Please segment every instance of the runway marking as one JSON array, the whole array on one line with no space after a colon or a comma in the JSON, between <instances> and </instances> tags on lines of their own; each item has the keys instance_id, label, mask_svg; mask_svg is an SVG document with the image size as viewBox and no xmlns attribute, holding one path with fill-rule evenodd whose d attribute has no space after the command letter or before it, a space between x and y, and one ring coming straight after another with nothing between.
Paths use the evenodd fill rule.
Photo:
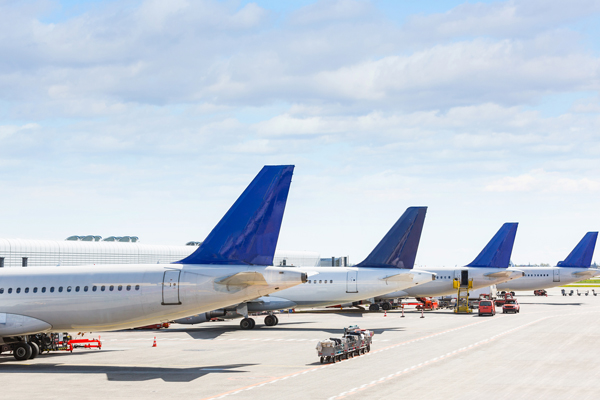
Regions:
<instances>
[{"instance_id":1,"label":"runway marking","mask_svg":"<svg viewBox=\"0 0 600 400\"><path fill-rule=\"evenodd\" d=\"M593 313L593 311L556 315L544 317L517 327L513 328L485 339L463 347L434 358L412 366L387 376L362 385L328 398L328 400L342 399L387 381L401 376L424 367L438 362L475 348L493 341L501 337L526 327L551 318L555 318L569 315L569 316Z\"/></svg>"},{"instance_id":2,"label":"runway marking","mask_svg":"<svg viewBox=\"0 0 600 400\"><path fill-rule=\"evenodd\" d=\"M449 333L472 326L492 321L492 319L488 319L468 324L459 327L446 330L414 339L409 340L374 351L361 356L347 359L339 362L310 368L278 377L254 384L249 385L238 389L234 389L226 392L202 399L203 400L220 399L246 391L283 381L289 378L295 377L314 372L325 368L329 368L340 364L349 362L373 355L394 348L417 342Z\"/></svg>"}]
</instances>

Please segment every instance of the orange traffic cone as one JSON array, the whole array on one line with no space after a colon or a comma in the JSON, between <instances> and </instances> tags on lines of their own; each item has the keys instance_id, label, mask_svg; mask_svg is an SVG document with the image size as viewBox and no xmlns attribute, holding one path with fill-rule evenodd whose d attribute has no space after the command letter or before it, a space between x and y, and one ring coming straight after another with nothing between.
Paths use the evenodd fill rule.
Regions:
<instances>
[{"instance_id":1,"label":"orange traffic cone","mask_svg":"<svg viewBox=\"0 0 600 400\"><path fill-rule=\"evenodd\" d=\"M384 310L384 317L387 317L387 312L388 311Z\"/></svg>"},{"instance_id":2,"label":"orange traffic cone","mask_svg":"<svg viewBox=\"0 0 600 400\"><path fill-rule=\"evenodd\" d=\"M154 339L152 347L157 347L156 338L155 336Z\"/></svg>"}]
</instances>

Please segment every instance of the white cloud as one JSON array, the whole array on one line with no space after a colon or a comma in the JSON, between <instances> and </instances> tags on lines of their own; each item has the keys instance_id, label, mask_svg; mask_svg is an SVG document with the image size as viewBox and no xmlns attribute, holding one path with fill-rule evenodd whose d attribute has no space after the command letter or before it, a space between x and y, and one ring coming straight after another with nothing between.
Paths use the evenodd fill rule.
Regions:
<instances>
[{"instance_id":1,"label":"white cloud","mask_svg":"<svg viewBox=\"0 0 600 400\"><path fill-rule=\"evenodd\" d=\"M527 192L550 193L596 192L600 190L600 180L587 178L571 178L555 172L548 172L541 169L537 169L525 174L514 177L505 177L495 181L486 186L485 189L492 192Z\"/></svg>"}]
</instances>

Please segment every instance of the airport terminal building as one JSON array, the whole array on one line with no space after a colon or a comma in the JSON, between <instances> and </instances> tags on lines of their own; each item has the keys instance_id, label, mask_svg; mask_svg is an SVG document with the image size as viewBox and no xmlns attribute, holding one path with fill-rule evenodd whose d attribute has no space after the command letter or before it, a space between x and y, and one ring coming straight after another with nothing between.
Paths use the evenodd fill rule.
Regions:
<instances>
[{"instance_id":1,"label":"airport terminal building","mask_svg":"<svg viewBox=\"0 0 600 400\"><path fill-rule=\"evenodd\" d=\"M186 245L176 246L142 244L138 242L137 237L110 237L106 240L99 240L99 236L72 236L63 241L41 240L7 239L0 239L0 268L48 266L66 266L104 264L169 264L180 260L192 254L201 242L190 242ZM320 253L305 251L284 251L276 250L273 265L304 266L318 266L320 261Z\"/></svg>"}]
</instances>

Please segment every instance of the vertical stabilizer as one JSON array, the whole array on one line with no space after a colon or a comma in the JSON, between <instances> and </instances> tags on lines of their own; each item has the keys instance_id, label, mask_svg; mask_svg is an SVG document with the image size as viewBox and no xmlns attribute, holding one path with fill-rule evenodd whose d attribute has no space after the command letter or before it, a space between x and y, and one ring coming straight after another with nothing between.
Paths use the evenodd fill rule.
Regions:
<instances>
[{"instance_id":1,"label":"vertical stabilizer","mask_svg":"<svg viewBox=\"0 0 600 400\"><path fill-rule=\"evenodd\" d=\"M598 232L588 232L577 245L564 261L559 262L556 266L563 267L584 268L588 268L590 267L597 239Z\"/></svg>"},{"instance_id":2,"label":"vertical stabilizer","mask_svg":"<svg viewBox=\"0 0 600 400\"><path fill-rule=\"evenodd\" d=\"M176 263L184 264L225 264L272 265L293 172L294 166L265 166L245 190L196 251L186 258Z\"/></svg>"},{"instance_id":3,"label":"vertical stabilizer","mask_svg":"<svg viewBox=\"0 0 600 400\"><path fill-rule=\"evenodd\" d=\"M427 207L409 207L364 261L355 266L360 267L380 267L413 268L425 218Z\"/></svg>"},{"instance_id":4,"label":"vertical stabilizer","mask_svg":"<svg viewBox=\"0 0 600 400\"><path fill-rule=\"evenodd\" d=\"M475 260L466 266L470 267L493 268L507 268L509 264L514 242L518 225L518 223L505 223L475 259Z\"/></svg>"}]
</instances>

